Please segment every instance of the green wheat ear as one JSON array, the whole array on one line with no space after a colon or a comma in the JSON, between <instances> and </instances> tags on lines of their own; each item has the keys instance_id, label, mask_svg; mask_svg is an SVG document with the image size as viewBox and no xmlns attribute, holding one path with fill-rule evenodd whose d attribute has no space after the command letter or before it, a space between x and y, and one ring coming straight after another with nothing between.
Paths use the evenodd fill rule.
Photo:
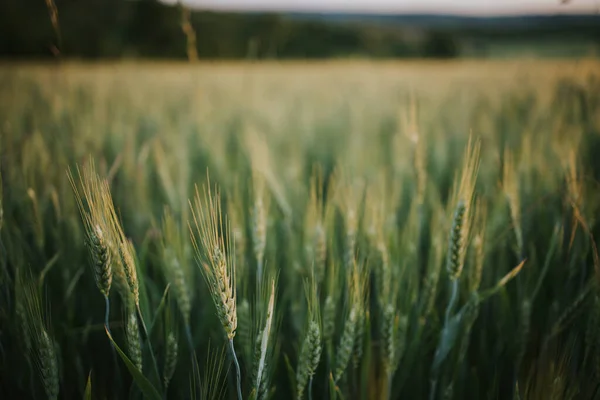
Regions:
<instances>
[{"instance_id":1,"label":"green wheat ear","mask_svg":"<svg viewBox=\"0 0 600 400\"><path fill-rule=\"evenodd\" d=\"M167 388L174 374L176 368L179 349L178 344L177 338L173 332L169 332L167 336L166 345L165 362L163 374L163 380L165 388Z\"/></svg>"},{"instance_id":2,"label":"green wheat ear","mask_svg":"<svg viewBox=\"0 0 600 400\"><path fill-rule=\"evenodd\" d=\"M335 320L336 306L335 301L330 294L326 299L323 308L323 337L325 341L330 341L333 336L335 328Z\"/></svg>"},{"instance_id":3,"label":"green wheat ear","mask_svg":"<svg viewBox=\"0 0 600 400\"><path fill-rule=\"evenodd\" d=\"M219 192L213 198L210 188L204 190L203 199L199 193L197 186L194 204L190 204L194 224L190 226L192 243L195 251L198 264L207 284L220 321L222 325L228 340L232 341L236 333L237 323L235 280L235 261L231 251L233 246L230 241L226 241L225 237L231 240L229 233L229 225L227 221L223 222L221 210L221 202Z\"/></svg>"},{"instance_id":4,"label":"green wheat ear","mask_svg":"<svg viewBox=\"0 0 600 400\"><path fill-rule=\"evenodd\" d=\"M126 329L125 329L128 348L129 356L133 364L137 367L139 371L142 371L142 351L141 346L140 335L136 311L133 309L127 314Z\"/></svg>"},{"instance_id":5,"label":"green wheat ear","mask_svg":"<svg viewBox=\"0 0 600 400\"><path fill-rule=\"evenodd\" d=\"M298 365L296 377L296 393L298 399L303 399L304 391L308 382L314 375L318 366L320 360L322 348L321 341L321 333L319 325L316 321L311 321L307 332L302 344Z\"/></svg>"},{"instance_id":6,"label":"green wheat ear","mask_svg":"<svg viewBox=\"0 0 600 400\"><path fill-rule=\"evenodd\" d=\"M382 314L381 335L381 357L387 373L390 374L394 367L393 365L396 358L396 311L394 305L388 304L384 309Z\"/></svg>"},{"instance_id":7,"label":"green wheat ear","mask_svg":"<svg viewBox=\"0 0 600 400\"><path fill-rule=\"evenodd\" d=\"M470 237L470 233L474 215L474 191L479 168L479 161L480 141L473 141L470 136L465 155L460 178L458 182L458 186L455 190L453 202L454 207L451 230L450 231L446 268L451 280L457 280L461 275L464 264L466 251Z\"/></svg>"},{"instance_id":8,"label":"green wheat ear","mask_svg":"<svg viewBox=\"0 0 600 400\"><path fill-rule=\"evenodd\" d=\"M58 399L59 389L58 366L54 342L45 330L41 330L39 341L39 367L42 380L48 399Z\"/></svg>"},{"instance_id":9,"label":"green wheat ear","mask_svg":"<svg viewBox=\"0 0 600 400\"><path fill-rule=\"evenodd\" d=\"M322 348L322 337L320 319L320 306L317 286L319 281L317 266L313 266L310 281L305 284L305 289L307 300L307 306L306 327L300 351L296 373L296 395L298 399L303 399L305 389L308 384L308 397L312 400L312 379L315 374L321 358Z\"/></svg>"},{"instance_id":10,"label":"green wheat ear","mask_svg":"<svg viewBox=\"0 0 600 400\"><path fill-rule=\"evenodd\" d=\"M238 400L242 400L241 379L241 372L234 346L233 340L235 336L238 322L236 309L237 305L235 265L235 252L227 219L223 220L220 195L218 191L213 197L210 187L210 180L204 189L204 194L201 198L197 186L193 205L190 201L190 206L192 217L190 224L190 234L197 261L206 283L228 342L229 349L235 366Z\"/></svg>"},{"instance_id":11,"label":"green wheat ear","mask_svg":"<svg viewBox=\"0 0 600 400\"><path fill-rule=\"evenodd\" d=\"M190 287L190 276L189 269L184 268L184 264L188 261L185 255L186 244L181 231L172 213L167 209L165 209L162 222L162 232L163 232L161 245L162 251L162 264L166 279L171 283L178 307L183 317L185 324L189 327L190 321L192 298Z\"/></svg>"},{"instance_id":12,"label":"green wheat ear","mask_svg":"<svg viewBox=\"0 0 600 400\"><path fill-rule=\"evenodd\" d=\"M15 287L18 288L19 297L18 301L22 301L24 312L26 334L30 339L30 350L42 382L46 395L49 400L57 400L59 393L59 368L54 338L50 336L48 327L46 326L39 289L31 276L24 276L23 272L18 269L15 283Z\"/></svg>"},{"instance_id":13,"label":"green wheat ear","mask_svg":"<svg viewBox=\"0 0 600 400\"><path fill-rule=\"evenodd\" d=\"M464 262L464 229L466 209L464 201L460 200L454 212L450 234L448 254L446 264L446 269L451 279L455 280L459 278L461 274Z\"/></svg>"},{"instance_id":14,"label":"green wheat ear","mask_svg":"<svg viewBox=\"0 0 600 400\"><path fill-rule=\"evenodd\" d=\"M113 276L112 264L114 256L111 252L111 248L116 241L113 225L116 214L107 182L99 177L96 173L94 164L91 160L89 164L81 169L77 168L79 180L79 185L75 182L75 178L69 169L68 175L85 228L91 263L94 271L94 276L99 290L106 299L109 295ZM81 186L81 194L79 188Z\"/></svg>"},{"instance_id":15,"label":"green wheat ear","mask_svg":"<svg viewBox=\"0 0 600 400\"><path fill-rule=\"evenodd\" d=\"M356 355L356 346L358 340L362 341L362 328L359 324L365 324L365 302L366 276L357 263L353 260L352 269L348 278L348 293L350 300L350 311L346 318L340 341L337 350L333 377L336 382L340 380L346 369L353 355Z\"/></svg>"},{"instance_id":16,"label":"green wheat ear","mask_svg":"<svg viewBox=\"0 0 600 400\"><path fill-rule=\"evenodd\" d=\"M109 294L113 278L112 271L111 256L105 233L97 224L93 231L88 234L88 246L90 250L96 284L101 293L107 298Z\"/></svg>"},{"instance_id":17,"label":"green wheat ear","mask_svg":"<svg viewBox=\"0 0 600 400\"><path fill-rule=\"evenodd\" d=\"M334 372L334 379L336 382L340 380L349 362L353 352L356 335L356 328L358 321L358 311L357 307L353 307L350 312L347 319L346 319L340 342L338 347Z\"/></svg>"}]
</instances>

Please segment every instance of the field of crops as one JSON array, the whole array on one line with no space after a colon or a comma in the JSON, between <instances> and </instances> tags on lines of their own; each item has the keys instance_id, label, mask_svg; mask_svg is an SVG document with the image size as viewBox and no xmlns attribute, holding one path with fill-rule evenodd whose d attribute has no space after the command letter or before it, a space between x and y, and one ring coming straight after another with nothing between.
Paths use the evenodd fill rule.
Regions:
<instances>
[{"instance_id":1,"label":"field of crops","mask_svg":"<svg viewBox=\"0 0 600 400\"><path fill-rule=\"evenodd\" d=\"M591 61L550 61L373 63L354 61L305 64L94 64L0 65L0 398L7 399L433 399L600 399L600 268L595 241L600 200L600 63Z\"/></svg>"}]
</instances>

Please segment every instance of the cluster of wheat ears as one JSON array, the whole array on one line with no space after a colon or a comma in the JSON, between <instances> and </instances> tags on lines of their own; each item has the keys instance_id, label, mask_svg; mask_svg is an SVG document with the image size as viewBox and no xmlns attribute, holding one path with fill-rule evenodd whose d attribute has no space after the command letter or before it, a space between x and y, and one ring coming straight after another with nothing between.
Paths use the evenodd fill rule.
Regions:
<instances>
[{"instance_id":1,"label":"cluster of wheat ears","mask_svg":"<svg viewBox=\"0 0 600 400\"><path fill-rule=\"evenodd\" d=\"M310 140L259 135L256 126L193 146L193 134L175 144L160 136L135 144L136 138L112 139L124 151L112 158L114 147L104 144L105 154L62 163L58 159L71 139L50 146L38 131L23 137L7 125L1 150L15 153L4 160L0 177L0 252L2 296L0 319L0 395L56 398L233 398L242 399L297 398L361 399L432 398L596 398L600 379L600 299L595 217L600 201L594 159L587 154L600 144L599 97L584 85L558 81L554 102L531 103L531 96L505 95L498 104L471 104L476 118L469 122L484 133L458 134L440 143L419 121L416 99L411 98L401 113L393 135L373 139L351 134L341 151L340 132ZM529 131L512 136L510 123L487 119L478 107L524 122ZM537 132L555 121L562 123L545 138ZM99 145L92 133L75 150ZM63 113L52 111L39 118L60 119Z\"/></svg>"}]
</instances>

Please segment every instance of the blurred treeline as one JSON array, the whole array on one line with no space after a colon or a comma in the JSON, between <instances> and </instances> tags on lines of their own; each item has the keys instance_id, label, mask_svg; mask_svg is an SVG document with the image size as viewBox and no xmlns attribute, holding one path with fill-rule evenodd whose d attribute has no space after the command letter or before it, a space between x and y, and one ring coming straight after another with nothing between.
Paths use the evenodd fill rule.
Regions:
<instances>
[{"instance_id":1,"label":"blurred treeline","mask_svg":"<svg viewBox=\"0 0 600 400\"><path fill-rule=\"evenodd\" d=\"M191 10L190 21L196 33L197 56L206 59L365 57L420 57L491 56L490 52L525 42L531 47L538 48L550 44L554 49L557 43L568 49L570 55L589 55L589 49L600 48L600 19L596 16L544 18L515 18L503 20L468 19L456 17L353 16L355 17L253 13L220 13ZM100 58L144 57L149 58L185 58L187 54L187 40L182 28L182 11L179 6L161 3L157 0L54 0L58 15L58 33L53 29L46 0L1 0L0 5L0 57L38 58L54 56L58 51L67 57Z\"/></svg>"}]
</instances>

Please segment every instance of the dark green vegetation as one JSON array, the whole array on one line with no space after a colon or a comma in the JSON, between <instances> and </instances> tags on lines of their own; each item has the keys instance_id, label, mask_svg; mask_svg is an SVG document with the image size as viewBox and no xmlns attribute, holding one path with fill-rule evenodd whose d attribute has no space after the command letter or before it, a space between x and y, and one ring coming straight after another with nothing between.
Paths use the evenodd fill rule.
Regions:
<instances>
[{"instance_id":1,"label":"dark green vegetation","mask_svg":"<svg viewBox=\"0 0 600 400\"><path fill-rule=\"evenodd\" d=\"M596 399L600 382L600 267L594 238L599 234L600 67L594 62L565 63L372 63L196 65L21 66L0 68L0 399L235 398L239 389L243 398L420 399Z\"/></svg>"},{"instance_id":2,"label":"dark green vegetation","mask_svg":"<svg viewBox=\"0 0 600 400\"><path fill-rule=\"evenodd\" d=\"M600 15L507 17L499 18L472 18L449 16L407 15L364 15L257 13L222 13L191 10L190 21L196 33L195 47L199 57L205 59L288 59L350 57L402 58L413 57L449 58L454 57L505 57L513 55L567 57L596 55L600 46ZM54 32L45 0L3 0L0 4L0 56L5 58L18 57L40 58L54 56L59 51L66 58L129 58L134 57L184 59L187 55L186 35L183 30L181 8L154 0L55 0L58 32Z\"/></svg>"}]
</instances>

